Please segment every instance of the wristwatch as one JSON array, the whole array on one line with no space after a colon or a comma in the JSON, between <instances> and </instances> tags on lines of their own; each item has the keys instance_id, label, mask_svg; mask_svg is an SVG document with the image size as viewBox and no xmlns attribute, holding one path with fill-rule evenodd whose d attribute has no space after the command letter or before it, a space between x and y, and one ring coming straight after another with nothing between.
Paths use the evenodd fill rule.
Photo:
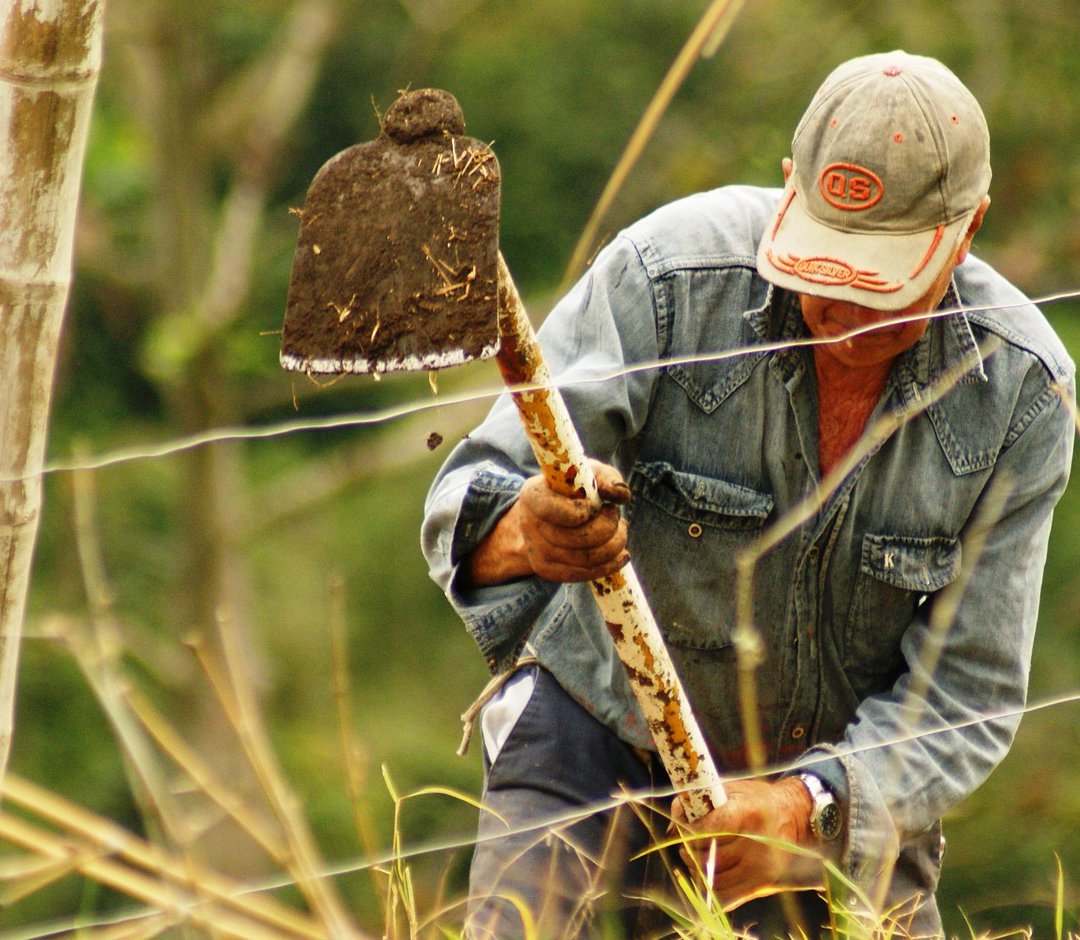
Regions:
<instances>
[{"instance_id":1,"label":"wristwatch","mask_svg":"<svg viewBox=\"0 0 1080 940\"><path fill-rule=\"evenodd\" d=\"M840 834L842 827L842 811L832 792L825 786L817 776L807 773L801 773L799 778L811 795L813 806L810 818L810 830L821 841L832 841Z\"/></svg>"}]
</instances>

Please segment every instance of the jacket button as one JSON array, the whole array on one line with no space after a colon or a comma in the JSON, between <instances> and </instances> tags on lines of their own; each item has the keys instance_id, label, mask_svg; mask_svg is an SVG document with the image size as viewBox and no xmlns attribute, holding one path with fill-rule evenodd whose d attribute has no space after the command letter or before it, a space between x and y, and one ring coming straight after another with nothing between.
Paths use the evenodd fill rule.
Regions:
<instances>
[{"instance_id":1,"label":"jacket button","mask_svg":"<svg viewBox=\"0 0 1080 940\"><path fill-rule=\"evenodd\" d=\"M688 533L690 537L695 539L700 537L703 532L702 526L697 523L692 523L688 528Z\"/></svg>"},{"instance_id":2,"label":"jacket button","mask_svg":"<svg viewBox=\"0 0 1080 940\"><path fill-rule=\"evenodd\" d=\"M796 726L791 733L791 737L796 740L801 739L805 734L805 729L801 726Z\"/></svg>"}]
</instances>

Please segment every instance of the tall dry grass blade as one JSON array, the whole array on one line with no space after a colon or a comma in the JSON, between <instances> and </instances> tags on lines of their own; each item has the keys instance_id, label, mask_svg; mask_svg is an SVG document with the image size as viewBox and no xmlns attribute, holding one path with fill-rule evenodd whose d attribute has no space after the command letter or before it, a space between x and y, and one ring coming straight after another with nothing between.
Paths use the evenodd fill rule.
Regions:
<instances>
[{"instance_id":1,"label":"tall dry grass blade","mask_svg":"<svg viewBox=\"0 0 1080 940\"><path fill-rule=\"evenodd\" d=\"M208 657L206 647L196 643L195 651L214 688L215 693L241 744L288 845L287 865L299 889L324 922L333 938L361 937L327 878L300 803L286 783L270 745L238 643L235 626L222 610L219 614L219 633L226 674Z\"/></svg>"},{"instance_id":2,"label":"tall dry grass blade","mask_svg":"<svg viewBox=\"0 0 1080 940\"><path fill-rule=\"evenodd\" d=\"M163 849L138 837L114 822L98 815L12 773L2 786L4 800L110 855L146 872L198 893L240 913L264 921L267 925L313 940L326 940L326 931L302 914L225 877L214 871L174 857Z\"/></svg>"},{"instance_id":3,"label":"tall dry grass blade","mask_svg":"<svg viewBox=\"0 0 1080 940\"><path fill-rule=\"evenodd\" d=\"M120 924L96 929L93 934L95 940L151 940L177 924L175 918L168 915L160 914L143 918L137 923ZM88 934L89 930L81 929L80 934Z\"/></svg>"},{"instance_id":4,"label":"tall dry grass blade","mask_svg":"<svg viewBox=\"0 0 1080 940\"><path fill-rule=\"evenodd\" d=\"M71 859L58 860L48 859L33 854L29 854L18 858L5 858L0 866L0 910L7 910L27 897L51 885L76 871L75 865Z\"/></svg>"},{"instance_id":5,"label":"tall dry grass blade","mask_svg":"<svg viewBox=\"0 0 1080 940\"><path fill-rule=\"evenodd\" d=\"M631 136L573 250L560 293L584 270L602 221L656 129L664 113L696 62L703 55L713 55L725 37L743 4L743 0L713 0L701 18L659 86Z\"/></svg>"},{"instance_id":6,"label":"tall dry grass blade","mask_svg":"<svg viewBox=\"0 0 1080 940\"><path fill-rule=\"evenodd\" d=\"M122 647L121 632L114 616L113 601L98 533L95 479L93 471L80 471L72 475L73 520L77 555L90 610L89 629L80 629L79 621L70 622L66 633L70 648L116 734L131 790L148 830L159 834L188 863L194 832L177 805L163 774L158 758L140 725L127 708L123 693L128 683L118 662ZM85 454L85 448L80 443L75 451ZM197 891L197 880L192 882Z\"/></svg>"},{"instance_id":7,"label":"tall dry grass blade","mask_svg":"<svg viewBox=\"0 0 1080 940\"><path fill-rule=\"evenodd\" d=\"M1000 347L1002 341L992 338L947 370L909 403L885 414L872 423L848 453L821 480L815 490L765 530L736 556L736 622L733 639L739 664L738 676L740 702L757 703L755 673L762 654L762 638L754 623L753 608L754 575L757 564L764 555L821 511L827 501L861 462L883 445L896 431L945 396L973 367ZM759 716L756 712L742 715L746 740L761 748L753 757L760 759L764 755ZM850 334L843 334L829 342L843 342Z\"/></svg>"},{"instance_id":8,"label":"tall dry grass blade","mask_svg":"<svg viewBox=\"0 0 1080 940\"><path fill-rule=\"evenodd\" d=\"M941 590L931 612L926 642L919 652L918 670L914 671L904 704L913 713L925 702L931 680L939 662L948 632L954 622L967 587L985 548L987 538L994 527L1002 518L1008 498L1015 488L1015 481L1006 473L993 479L980 505L964 540L961 568L957 578ZM917 727L918 720L912 723Z\"/></svg>"},{"instance_id":9,"label":"tall dry grass blade","mask_svg":"<svg viewBox=\"0 0 1080 940\"><path fill-rule=\"evenodd\" d=\"M1070 396L1065 388L1055 383L1054 390L1062 400L1065 406L1069 411L1077 428L1078 433L1080 433L1080 410L1074 397Z\"/></svg>"},{"instance_id":10,"label":"tall dry grass blade","mask_svg":"<svg viewBox=\"0 0 1080 940\"><path fill-rule=\"evenodd\" d=\"M363 808L364 784L366 775L363 757L358 743L359 737L353 718L353 701L348 659L348 643L344 583L340 576L334 575L329 586L331 606L330 616L331 662L334 698L351 809L361 848L368 857L374 857L379 849L369 818ZM385 880L376 870L372 869L371 876L377 897L385 904L387 888Z\"/></svg>"},{"instance_id":11,"label":"tall dry grass blade","mask_svg":"<svg viewBox=\"0 0 1080 940\"><path fill-rule=\"evenodd\" d=\"M82 629L79 621L65 621L61 633L117 736L133 794L148 825L160 824L171 842L183 842L182 827L154 753L137 722L133 720L123 701L127 683L121 672L118 660L122 646L120 631L114 617L112 592L109 585L98 533L93 471L78 471L72 474L72 497L74 542L90 613L88 629ZM78 446L75 454L85 456L85 447Z\"/></svg>"},{"instance_id":12,"label":"tall dry grass blade","mask_svg":"<svg viewBox=\"0 0 1080 940\"><path fill-rule=\"evenodd\" d=\"M277 865L284 865L288 857L288 847L280 834L268 820L226 784L221 781L209 765L182 737L160 712L137 690L129 689L126 694L128 705L155 742L189 779L193 785L249 835Z\"/></svg>"},{"instance_id":13,"label":"tall dry grass blade","mask_svg":"<svg viewBox=\"0 0 1080 940\"><path fill-rule=\"evenodd\" d=\"M0 811L0 839L53 860L72 860L79 871L91 879L150 905L165 914L177 916L178 922L186 922L198 927L218 931L241 940L295 940L294 935L280 932L230 911L223 910L161 879L144 874L106 855L109 846L97 848L79 840L63 838L4 811Z\"/></svg>"},{"instance_id":14,"label":"tall dry grass blade","mask_svg":"<svg viewBox=\"0 0 1080 940\"><path fill-rule=\"evenodd\" d=\"M918 734L920 722L919 712L924 710L932 679L935 673L951 627L954 622L968 585L982 555L989 534L1002 517L1008 499L1014 488L1015 481L1004 473L991 482L964 539L961 569L956 579L942 589L937 596L930 615L925 642L919 651L917 665L911 672L911 681L902 703L902 711L912 716L910 723L913 734ZM879 896L873 899L876 910L884 901L896 860L892 860L884 869L880 879Z\"/></svg>"}]
</instances>

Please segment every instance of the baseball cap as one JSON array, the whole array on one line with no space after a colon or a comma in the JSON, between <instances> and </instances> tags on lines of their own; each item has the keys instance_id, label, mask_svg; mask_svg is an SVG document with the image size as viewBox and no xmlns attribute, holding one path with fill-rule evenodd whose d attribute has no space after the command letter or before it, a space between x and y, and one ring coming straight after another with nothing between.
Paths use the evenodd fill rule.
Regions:
<instances>
[{"instance_id":1,"label":"baseball cap","mask_svg":"<svg viewBox=\"0 0 1080 940\"><path fill-rule=\"evenodd\" d=\"M842 64L831 73L816 94L795 131L792 146L793 169L780 202L759 246L757 265L762 276L780 287L884 310L904 309L926 293L963 235L990 185L989 134L979 103L954 74L936 59L896 51L859 57Z\"/></svg>"}]
</instances>

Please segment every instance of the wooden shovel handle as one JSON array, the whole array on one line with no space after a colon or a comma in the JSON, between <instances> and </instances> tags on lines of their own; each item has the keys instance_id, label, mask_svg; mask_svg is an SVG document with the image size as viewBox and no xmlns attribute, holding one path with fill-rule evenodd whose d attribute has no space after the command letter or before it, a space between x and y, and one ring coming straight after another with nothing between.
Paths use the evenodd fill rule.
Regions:
<instances>
[{"instance_id":1,"label":"wooden shovel handle","mask_svg":"<svg viewBox=\"0 0 1080 940\"><path fill-rule=\"evenodd\" d=\"M631 563L616 573L591 582L592 590L673 786L679 791L689 821L697 819L726 802L726 793ZM515 285L500 252L499 259L499 321L501 345L496 360L516 404L535 455L548 484L558 493L600 503L596 481L561 395L553 383Z\"/></svg>"}]
</instances>

